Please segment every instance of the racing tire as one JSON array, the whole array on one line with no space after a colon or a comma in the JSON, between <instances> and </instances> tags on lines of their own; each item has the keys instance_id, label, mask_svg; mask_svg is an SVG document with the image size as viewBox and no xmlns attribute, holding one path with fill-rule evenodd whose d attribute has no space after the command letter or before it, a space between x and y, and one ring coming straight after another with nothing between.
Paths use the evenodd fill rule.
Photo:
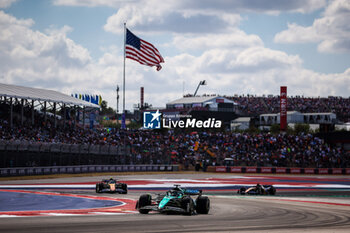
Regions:
<instances>
[{"instance_id":1,"label":"racing tire","mask_svg":"<svg viewBox=\"0 0 350 233\"><path fill-rule=\"evenodd\" d=\"M269 191L270 196L271 195L275 195L276 193L276 188L272 186L271 187Z\"/></svg>"},{"instance_id":2,"label":"racing tire","mask_svg":"<svg viewBox=\"0 0 350 233\"><path fill-rule=\"evenodd\" d=\"M140 196L138 203L139 213L144 214L148 214L150 210L146 210L142 209L141 208L145 206L151 205L151 200L152 198L150 194L144 194Z\"/></svg>"},{"instance_id":3,"label":"racing tire","mask_svg":"<svg viewBox=\"0 0 350 233\"><path fill-rule=\"evenodd\" d=\"M101 193L101 188L99 183L97 184L96 185L96 193Z\"/></svg>"},{"instance_id":4,"label":"racing tire","mask_svg":"<svg viewBox=\"0 0 350 233\"><path fill-rule=\"evenodd\" d=\"M126 192L123 192L123 194L127 194L128 192L127 184L123 183L121 186L121 188Z\"/></svg>"},{"instance_id":5,"label":"racing tire","mask_svg":"<svg viewBox=\"0 0 350 233\"><path fill-rule=\"evenodd\" d=\"M181 206L185 211L185 215L191 215L195 212L194 211L195 208L193 199L190 197L184 197L181 202Z\"/></svg>"},{"instance_id":6,"label":"racing tire","mask_svg":"<svg viewBox=\"0 0 350 233\"><path fill-rule=\"evenodd\" d=\"M208 197L206 196L199 196L196 201L196 212L199 214L208 214L208 213L210 209L210 201Z\"/></svg>"},{"instance_id":7,"label":"racing tire","mask_svg":"<svg viewBox=\"0 0 350 233\"><path fill-rule=\"evenodd\" d=\"M256 195L263 195L264 193L265 192L261 189L263 188L257 188L256 191Z\"/></svg>"},{"instance_id":8,"label":"racing tire","mask_svg":"<svg viewBox=\"0 0 350 233\"><path fill-rule=\"evenodd\" d=\"M238 191L239 194L244 195L245 195L246 188L243 187L239 189L241 190Z\"/></svg>"}]
</instances>

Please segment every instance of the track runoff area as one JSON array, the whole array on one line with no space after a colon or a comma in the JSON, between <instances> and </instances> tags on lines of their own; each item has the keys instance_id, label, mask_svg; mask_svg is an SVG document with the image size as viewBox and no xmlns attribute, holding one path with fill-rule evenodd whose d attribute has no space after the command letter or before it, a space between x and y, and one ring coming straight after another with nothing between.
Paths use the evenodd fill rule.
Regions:
<instances>
[{"instance_id":1,"label":"track runoff area","mask_svg":"<svg viewBox=\"0 0 350 233\"><path fill-rule=\"evenodd\" d=\"M6 229L5 219L19 219L23 222L23 217L30 217L39 218L48 217L55 218L58 222L66 216L73 217L79 216L81 223L88 222L90 216L99 217L97 216L113 217L112 223L120 218L138 219L141 215L135 209L136 202L141 194L148 193L156 195L174 187L174 183L183 187L203 190L203 194L209 197L211 201L210 219L215 219L215 215L221 219L229 218L233 220L237 217L237 213L246 207L244 211L244 221L255 219L258 206L263 206L258 209L262 214L259 218L261 222L257 227L263 227L269 222L271 205L275 208L279 216L283 218L283 214L292 214L283 212L282 206L288 205L293 206L298 205L303 206L307 205L309 211L315 213L321 209L328 210L338 209L342 214L340 217L331 215L333 219L342 218L348 219L337 226L340 233L344 227L350 230L350 176L329 176L263 175L240 175L209 173L171 173L164 173L160 174L124 175L115 178L128 185L128 194L95 193L95 185L103 179L109 179L109 176L58 178L53 179L0 181L0 229ZM264 185L273 185L278 192L273 196L238 195L237 191L241 188L255 185L258 183ZM206 228L209 232L234 230L233 225L226 226L222 229L216 228ZM146 215L152 219L158 219L161 215L157 213ZM124 226L126 231L137 231L131 226ZM298 210L294 214L294 218L300 217ZM182 232L193 232L185 227ZM210 227L216 224L209 219ZM186 215L186 221L190 221L190 217ZM274 230L277 228L265 228L269 230ZM255 231L259 229L253 228L249 230ZM319 218L326 218L321 214ZM171 220L174 216L168 216Z\"/></svg>"}]
</instances>

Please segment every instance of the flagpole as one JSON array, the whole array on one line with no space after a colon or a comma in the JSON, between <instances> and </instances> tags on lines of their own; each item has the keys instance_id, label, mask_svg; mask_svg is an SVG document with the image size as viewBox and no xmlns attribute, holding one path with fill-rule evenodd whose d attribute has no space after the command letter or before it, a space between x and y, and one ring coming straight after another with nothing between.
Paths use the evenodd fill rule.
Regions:
<instances>
[{"instance_id":1,"label":"flagpole","mask_svg":"<svg viewBox=\"0 0 350 233\"><path fill-rule=\"evenodd\" d=\"M124 150L123 151L123 164L126 164L126 127L125 122L126 118L125 101L125 67L126 53L125 49L126 43L126 23L124 23L124 55L123 72L123 107L122 124L122 128L124 132L122 133L124 134L123 143Z\"/></svg>"},{"instance_id":2,"label":"flagpole","mask_svg":"<svg viewBox=\"0 0 350 233\"><path fill-rule=\"evenodd\" d=\"M122 125L123 130L125 127L125 67L126 53L125 49L126 41L126 23L124 23L124 54L123 71L123 108ZM123 118L124 120L124 125L123 122Z\"/></svg>"}]
</instances>

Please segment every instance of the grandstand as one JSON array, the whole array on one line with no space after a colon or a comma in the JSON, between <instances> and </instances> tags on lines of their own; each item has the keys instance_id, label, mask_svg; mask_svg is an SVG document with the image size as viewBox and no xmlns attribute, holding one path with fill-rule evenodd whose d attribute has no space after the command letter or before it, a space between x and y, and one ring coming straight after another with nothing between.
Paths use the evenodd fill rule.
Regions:
<instances>
[{"instance_id":1,"label":"grandstand","mask_svg":"<svg viewBox=\"0 0 350 233\"><path fill-rule=\"evenodd\" d=\"M190 97L184 97L170 102L166 104L168 110L169 109L184 109L201 108L206 109L212 111L222 111L233 112L235 111L235 107L237 103L224 97L218 96L192 96Z\"/></svg>"},{"instance_id":2,"label":"grandstand","mask_svg":"<svg viewBox=\"0 0 350 233\"><path fill-rule=\"evenodd\" d=\"M22 125L26 118L31 119L31 124L34 125L35 118L34 117L34 113L35 109L42 109L44 117L45 123L50 109L53 113L54 124L56 128L57 119L56 114L61 111L65 113L67 109L72 109L83 108L84 112L88 109L95 109L100 107L98 105L83 101L56 91L22 86L5 84L0 83L0 107L2 118L7 118L10 123L10 127L13 127L14 114L18 115ZM62 114L62 118L65 123L68 114Z\"/></svg>"},{"instance_id":3,"label":"grandstand","mask_svg":"<svg viewBox=\"0 0 350 233\"><path fill-rule=\"evenodd\" d=\"M287 101L288 103L287 105L288 111L297 111L303 113L335 113L339 122L343 122L345 123L350 121L350 98L347 98L330 96L327 98L317 97L289 96ZM247 94L249 95L243 96L224 96L227 98L232 100L238 104L238 108L240 115L249 116L253 116L257 117L262 114L268 114L279 113L280 107L279 96L256 96Z\"/></svg>"},{"instance_id":4,"label":"grandstand","mask_svg":"<svg viewBox=\"0 0 350 233\"><path fill-rule=\"evenodd\" d=\"M332 113L301 113L297 111L288 111L287 114L287 123L293 123L314 124L332 124L336 123L336 114ZM268 125L279 124L280 122L280 113L273 113L271 114L262 114L259 116L260 120L260 125Z\"/></svg>"},{"instance_id":5,"label":"grandstand","mask_svg":"<svg viewBox=\"0 0 350 233\"><path fill-rule=\"evenodd\" d=\"M315 135L308 134L296 135L261 133L254 134L245 132L238 133L224 130L220 131L160 130L128 130L97 128L92 130L75 124L75 119L64 113L66 108L73 113L76 108L86 109L90 108L95 109L99 106L54 91L1 84L0 89L0 149L1 153L0 168L15 167L61 166L78 165L122 165L126 164L141 165L181 164L185 167L195 166L200 161L203 166L214 165L222 165L226 158L232 159L235 166L271 166L330 168L344 168L350 166L349 135L345 134L335 140ZM204 98L185 98L169 103L168 111L178 111L174 105L184 101L180 109L191 114L197 111L215 114L219 113L220 103L227 103L242 115L258 116L267 112L278 113L277 97L230 97L208 96ZM304 101L292 98L290 104L310 113L299 112L303 119L317 118L317 114L308 112L317 109L317 104L320 104L320 109L334 109L335 114L343 114L343 119L349 118L349 99L336 98L322 99L308 99ZM333 120L333 113L329 112L322 120ZM221 111L224 113L237 114L231 111ZM61 113L61 120L57 117L56 113ZM238 123L247 122L247 118Z\"/></svg>"}]
</instances>

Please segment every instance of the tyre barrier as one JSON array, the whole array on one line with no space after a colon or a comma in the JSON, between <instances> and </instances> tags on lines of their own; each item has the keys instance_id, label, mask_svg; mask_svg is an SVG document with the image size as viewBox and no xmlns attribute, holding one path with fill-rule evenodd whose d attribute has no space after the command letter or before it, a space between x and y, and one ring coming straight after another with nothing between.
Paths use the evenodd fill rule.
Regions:
<instances>
[{"instance_id":1,"label":"tyre barrier","mask_svg":"<svg viewBox=\"0 0 350 233\"><path fill-rule=\"evenodd\" d=\"M179 171L179 165L81 165L79 166L64 166L42 167L28 167L6 168L0 168L0 176L3 177L16 176L39 175L64 174L92 173L107 172L160 172Z\"/></svg>"},{"instance_id":2,"label":"tyre barrier","mask_svg":"<svg viewBox=\"0 0 350 233\"><path fill-rule=\"evenodd\" d=\"M214 171L220 173L252 173L275 174L314 174L333 175L331 174L338 175L350 175L350 168L309 168L287 167L248 167L240 166L242 167L224 166L218 166L214 167L208 168L209 171Z\"/></svg>"}]
</instances>

